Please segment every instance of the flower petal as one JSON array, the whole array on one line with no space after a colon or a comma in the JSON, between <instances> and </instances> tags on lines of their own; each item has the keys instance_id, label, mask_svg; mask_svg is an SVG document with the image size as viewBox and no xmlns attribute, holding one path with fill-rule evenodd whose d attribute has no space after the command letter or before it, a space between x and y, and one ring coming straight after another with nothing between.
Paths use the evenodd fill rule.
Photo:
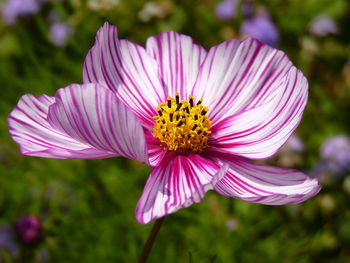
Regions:
<instances>
[{"instance_id":1,"label":"flower petal","mask_svg":"<svg viewBox=\"0 0 350 263\"><path fill-rule=\"evenodd\" d=\"M293 66L280 83L272 83L266 98L261 98L261 95L257 96L246 109L238 114L228 117L212 128L211 145L218 148L222 151L241 156L253 159L261 159L269 157L275 153L286 141L300 122L307 101L308 91L308 86L307 81L300 71ZM266 102L262 105L260 101ZM250 108L253 104L255 107Z\"/></svg>"},{"instance_id":2,"label":"flower petal","mask_svg":"<svg viewBox=\"0 0 350 263\"><path fill-rule=\"evenodd\" d=\"M20 145L21 153L25 155L52 158L69 159L76 158L88 159L114 157L116 154L114 153L102 151L80 142L61 132L53 128L47 120L47 117L49 106L55 103L55 98L43 95L38 98L30 94L25 94L19 101L17 106L10 115L8 120L10 133L13 139Z\"/></svg>"},{"instance_id":3,"label":"flower petal","mask_svg":"<svg viewBox=\"0 0 350 263\"><path fill-rule=\"evenodd\" d=\"M241 199L245 201L270 205L280 205L300 203L314 196L319 192L321 187L316 179L311 179L299 171L258 164L253 163L238 157L226 156L221 154L216 158L231 166L229 170L215 186L215 190L219 193L223 195Z\"/></svg>"},{"instance_id":4,"label":"flower petal","mask_svg":"<svg viewBox=\"0 0 350 263\"><path fill-rule=\"evenodd\" d=\"M241 42L237 40L229 40L211 48L201 67L193 92L194 97L203 98L203 104L209 106L209 117L214 125L219 121L240 111L251 104L255 97L259 97L267 99L272 86L281 81L292 66L292 64L286 55L282 52L272 48L254 39L249 38ZM281 93L284 91L283 87L279 87Z\"/></svg>"},{"instance_id":5,"label":"flower petal","mask_svg":"<svg viewBox=\"0 0 350 263\"><path fill-rule=\"evenodd\" d=\"M106 88L98 84L92 84L78 85L74 84L66 88L58 90L56 94L56 102L49 107L48 119L51 125L60 131L70 136L78 141L82 142L102 151L114 153L118 155L148 163L147 150L144 133L141 123L133 113L121 102L117 98L113 92Z\"/></svg>"},{"instance_id":6,"label":"flower petal","mask_svg":"<svg viewBox=\"0 0 350 263\"><path fill-rule=\"evenodd\" d=\"M188 156L180 155L176 155L176 153L168 153L163 159L160 165L153 169L147 182L145 188L136 208L136 216L138 221L145 224L156 218L175 212L181 208L187 207L196 202L199 202L203 197L206 191L214 188L214 186L223 175L227 171L228 167L224 165L221 167L215 163L207 160L194 153Z\"/></svg>"},{"instance_id":7,"label":"flower petal","mask_svg":"<svg viewBox=\"0 0 350 263\"><path fill-rule=\"evenodd\" d=\"M117 28L106 23L97 34L95 44L88 54L84 63L83 78L85 83L101 83L115 92L118 98L122 101L141 119L144 124L153 126L153 121L152 116L157 115L156 108L159 103L166 101L166 95L159 76L157 62L148 54L144 48L129 41L125 40L119 40L117 34Z\"/></svg>"},{"instance_id":8,"label":"flower petal","mask_svg":"<svg viewBox=\"0 0 350 263\"><path fill-rule=\"evenodd\" d=\"M166 149L165 151L164 146L161 145L159 140L158 139L154 137L153 133L149 130L145 130L146 143L147 143L148 150L148 154L149 162L151 167L158 166L166 154Z\"/></svg>"},{"instance_id":9,"label":"flower petal","mask_svg":"<svg viewBox=\"0 0 350 263\"><path fill-rule=\"evenodd\" d=\"M191 94L192 89L198 74L198 70L206 55L206 50L199 45L194 44L191 37L171 31L172 32L164 32L156 36L151 37L147 40L146 47L147 52L153 56L159 64L160 68L160 74L167 90L169 96L175 96L176 91L180 93L181 99L187 99Z\"/></svg>"}]
</instances>

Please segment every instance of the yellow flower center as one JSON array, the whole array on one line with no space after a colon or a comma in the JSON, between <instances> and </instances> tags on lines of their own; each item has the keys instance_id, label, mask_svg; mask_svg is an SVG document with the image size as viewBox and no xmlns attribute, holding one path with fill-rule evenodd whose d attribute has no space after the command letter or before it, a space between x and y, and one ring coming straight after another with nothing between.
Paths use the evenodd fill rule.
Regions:
<instances>
[{"instance_id":1,"label":"yellow flower center","mask_svg":"<svg viewBox=\"0 0 350 263\"><path fill-rule=\"evenodd\" d=\"M157 110L159 115L153 117L155 121L154 132L155 137L158 138L164 148L169 151L186 151L199 152L208 147L208 139L210 132L211 134L210 128L212 124L207 115L209 108L202 105L202 98L194 105L194 96L189 96L189 101L183 100L180 102L179 97L179 93L176 93L175 99L171 97L167 98L167 102L158 104Z\"/></svg>"}]
</instances>

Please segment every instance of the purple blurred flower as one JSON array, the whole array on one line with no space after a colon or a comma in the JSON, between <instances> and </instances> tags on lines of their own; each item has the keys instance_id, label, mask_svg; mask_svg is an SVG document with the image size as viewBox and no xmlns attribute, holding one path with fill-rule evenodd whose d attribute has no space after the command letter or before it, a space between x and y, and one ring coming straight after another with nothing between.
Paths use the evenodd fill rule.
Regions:
<instances>
[{"instance_id":1,"label":"purple blurred flower","mask_svg":"<svg viewBox=\"0 0 350 263\"><path fill-rule=\"evenodd\" d=\"M304 149L304 145L302 141L297 135L293 134L289 137L289 138L286 143L287 148L294 152L302 152Z\"/></svg>"},{"instance_id":2,"label":"purple blurred flower","mask_svg":"<svg viewBox=\"0 0 350 263\"><path fill-rule=\"evenodd\" d=\"M18 16L22 16L29 15L37 13L40 9L41 5L41 1L39 0L8 0L4 5L2 9L3 16L6 24L10 25L15 23Z\"/></svg>"},{"instance_id":3,"label":"purple blurred flower","mask_svg":"<svg viewBox=\"0 0 350 263\"><path fill-rule=\"evenodd\" d=\"M49 33L50 37L55 45L61 47L66 45L67 41L69 36L73 34L73 29L68 23L64 22L55 22L51 25Z\"/></svg>"},{"instance_id":4,"label":"purple blurred flower","mask_svg":"<svg viewBox=\"0 0 350 263\"><path fill-rule=\"evenodd\" d=\"M19 249L17 244L14 241L14 234L12 228L6 225L2 225L1 227L0 225L0 262L3 262L2 251L6 250L13 258L16 258L17 257L19 253Z\"/></svg>"},{"instance_id":5,"label":"purple blurred flower","mask_svg":"<svg viewBox=\"0 0 350 263\"><path fill-rule=\"evenodd\" d=\"M266 12L263 12L254 17L245 19L241 26L240 30L240 34L253 37L259 40L264 43L269 45L273 47L277 46L279 39L279 33L276 27Z\"/></svg>"},{"instance_id":6,"label":"purple blurred flower","mask_svg":"<svg viewBox=\"0 0 350 263\"><path fill-rule=\"evenodd\" d=\"M309 29L312 34L319 36L324 36L328 34L334 34L338 33L338 28L335 22L330 18L324 15L320 15L316 17L310 22Z\"/></svg>"},{"instance_id":7,"label":"purple blurred flower","mask_svg":"<svg viewBox=\"0 0 350 263\"><path fill-rule=\"evenodd\" d=\"M224 20L234 18L236 14L237 0L225 0L216 5L216 14L219 18Z\"/></svg>"},{"instance_id":8,"label":"purple blurred flower","mask_svg":"<svg viewBox=\"0 0 350 263\"><path fill-rule=\"evenodd\" d=\"M339 172L343 172L350 171L350 141L348 137L344 135L339 135L332 137L325 142L321 148L321 158L328 162L328 167L331 171L341 173Z\"/></svg>"},{"instance_id":9,"label":"purple blurred flower","mask_svg":"<svg viewBox=\"0 0 350 263\"><path fill-rule=\"evenodd\" d=\"M242 5L242 13L245 19L246 18L251 18L253 14L253 3L250 1L244 1Z\"/></svg>"},{"instance_id":10,"label":"purple blurred flower","mask_svg":"<svg viewBox=\"0 0 350 263\"><path fill-rule=\"evenodd\" d=\"M37 243L41 238L42 226L41 222L39 218L33 215L28 215L22 217L18 219L15 225L16 232L20 241L24 244L27 245L33 245Z\"/></svg>"}]
</instances>

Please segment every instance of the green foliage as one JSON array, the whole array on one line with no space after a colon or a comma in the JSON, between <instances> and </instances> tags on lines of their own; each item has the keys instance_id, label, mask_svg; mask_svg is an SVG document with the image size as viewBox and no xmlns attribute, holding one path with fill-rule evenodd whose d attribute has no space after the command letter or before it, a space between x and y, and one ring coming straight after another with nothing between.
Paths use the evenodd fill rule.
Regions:
<instances>
[{"instance_id":1,"label":"green foliage","mask_svg":"<svg viewBox=\"0 0 350 263\"><path fill-rule=\"evenodd\" d=\"M196 42L208 48L231 37L239 37L239 27L243 18L241 14L229 21L220 21L215 14L216 1L176 1L166 0L157 2L163 12L161 17L152 17L147 21L140 20L140 13L147 1L123 0L110 9L95 11L88 6L90 1L73 0L47 2L39 14L29 17L22 17L12 27L0 22L0 76L1 84L0 107L0 224L13 224L21 215L36 214L43 220L43 239L37 247L31 248L32 254L22 252L14 260L6 251L0 252L5 262L135 262L151 229L151 225L140 225L135 219L134 210L150 171L149 167L121 158L98 160L54 160L23 156L7 132L7 117L21 96L26 93L54 95L55 91L72 83L82 83L82 66L86 54L93 44L96 31L106 21L118 26L119 36L143 45L147 38L164 30L174 30L192 36ZM247 203L208 193L202 202L169 216L164 223L150 256L149 262L255 262L299 262L303 263L322 262L350 262L350 208L348 200L350 194L349 175L328 182L318 196L300 205L272 207ZM302 157L301 169L308 171L319 161L319 148L326 138L337 133L349 134L350 88L349 39L348 32L350 4L345 0L255 1L268 9L281 34L280 47L307 76L310 86L309 102L301 124L297 132L304 141L306 150ZM54 47L49 35L49 15L52 10L74 27L74 35L70 37L66 47ZM327 14L339 24L340 34L321 37L310 35L308 25L313 18L322 13ZM48 259L42 259L41 252L48 251Z\"/></svg>"}]
</instances>

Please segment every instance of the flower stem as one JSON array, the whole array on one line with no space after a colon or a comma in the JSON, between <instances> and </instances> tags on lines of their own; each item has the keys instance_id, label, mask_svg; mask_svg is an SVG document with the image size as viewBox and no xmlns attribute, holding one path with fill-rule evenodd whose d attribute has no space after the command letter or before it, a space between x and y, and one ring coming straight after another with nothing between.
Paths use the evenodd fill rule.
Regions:
<instances>
[{"instance_id":1,"label":"flower stem","mask_svg":"<svg viewBox=\"0 0 350 263\"><path fill-rule=\"evenodd\" d=\"M161 226L165 218L166 217L162 217L162 218L156 220L151 231L147 240L144 246L138 262L139 263L145 263L148 257L154 242Z\"/></svg>"}]
</instances>

